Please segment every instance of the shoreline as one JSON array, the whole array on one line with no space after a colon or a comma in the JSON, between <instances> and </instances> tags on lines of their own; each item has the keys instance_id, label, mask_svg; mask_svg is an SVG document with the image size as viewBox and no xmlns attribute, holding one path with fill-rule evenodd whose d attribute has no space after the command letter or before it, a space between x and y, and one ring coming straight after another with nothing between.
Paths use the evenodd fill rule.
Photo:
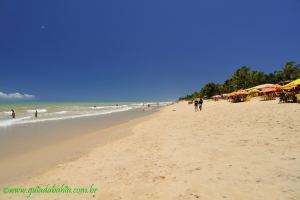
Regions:
<instances>
[{"instance_id":1,"label":"shoreline","mask_svg":"<svg viewBox=\"0 0 300 200\"><path fill-rule=\"evenodd\" d=\"M108 115L102 116L89 117L84 119L72 119L61 121L49 122L45 122L28 126L24 125L20 125L17 127L10 127L11 131L6 133L4 138L2 134L0 160L1 171L0 174L0 186L15 183L21 180L25 181L35 176L43 173L62 163L77 159L86 154L92 149L118 139L125 137L131 133L128 128L158 111L156 109L145 111L138 109L117 113L113 113ZM120 133L119 129L124 131ZM33 161L34 165L31 164Z\"/></svg>"}]
</instances>

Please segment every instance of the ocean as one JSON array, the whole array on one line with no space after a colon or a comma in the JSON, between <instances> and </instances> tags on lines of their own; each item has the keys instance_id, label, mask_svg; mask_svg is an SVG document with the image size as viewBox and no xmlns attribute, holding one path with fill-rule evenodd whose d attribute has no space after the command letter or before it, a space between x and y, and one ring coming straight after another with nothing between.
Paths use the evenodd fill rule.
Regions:
<instances>
[{"instance_id":1,"label":"ocean","mask_svg":"<svg viewBox=\"0 0 300 200\"><path fill-rule=\"evenodd\" d=\"M15 102L0 102L0 133L2 128L3 128L20 124L36 123L40 122L71 119L77 118L94 116L112 114L110 113L122 112L135 109L143 109L148 107L148 105L153 106L164 106L170 104L170 102L38 102L19 101ZM11 117L12 113L13 108L17 116L14 119ZM38 113L38 118L35 117L36 110Z\"/></svg>"}]
</instances>

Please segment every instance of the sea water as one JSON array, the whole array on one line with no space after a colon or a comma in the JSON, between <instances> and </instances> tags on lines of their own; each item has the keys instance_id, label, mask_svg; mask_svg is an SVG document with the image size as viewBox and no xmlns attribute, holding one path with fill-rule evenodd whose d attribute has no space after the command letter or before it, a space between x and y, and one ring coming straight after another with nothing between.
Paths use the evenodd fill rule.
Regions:
<instances>
[{"instance_id":1,"label":"sea water","mask_svg":"<svg viewBox=\"0 0 300 200\"><path fill-rule=\"evenodd\" d=\"M15 102L0 102L0 133L2 128L3 128L20 124L35 123L49 121L62 120L93 116L104 115L119 112L123 112L134 109L142 109L155 106L164 106L170 104L170 102L38 102L20 101ZM16 112L16 116L13 120L12 116L12 109ZM37 111L37 118L34 116Z\"/></svg>"}]
</instances>

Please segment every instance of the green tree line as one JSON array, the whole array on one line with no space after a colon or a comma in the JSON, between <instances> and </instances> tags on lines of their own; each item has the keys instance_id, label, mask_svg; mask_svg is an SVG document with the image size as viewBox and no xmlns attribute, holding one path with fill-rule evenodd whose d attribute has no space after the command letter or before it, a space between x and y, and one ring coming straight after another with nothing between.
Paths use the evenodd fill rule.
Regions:
<instances>
[{"instance_id":1,"label":"green tree line","mask_svg":"<svg viewBox=\"0 0 300 200\"><path fill-rule=\"evenodd\" d=\"M191 100L200 97L205 97L209 98L215 95L232 92L236 90L250 88L261 84L268 83L281 83L287 81L296 80L294 79L300 78L300 65L293 61L289 61L283 66L282 70L276 71L272 73L267 74L263 72L254 70L247 66L244 66L238 69L231 75L229 79L226 80L222 83L218 83L210 82L208 83L198 91L186 96L178 98L181 100Z\"/></svg>"}]
</instances>

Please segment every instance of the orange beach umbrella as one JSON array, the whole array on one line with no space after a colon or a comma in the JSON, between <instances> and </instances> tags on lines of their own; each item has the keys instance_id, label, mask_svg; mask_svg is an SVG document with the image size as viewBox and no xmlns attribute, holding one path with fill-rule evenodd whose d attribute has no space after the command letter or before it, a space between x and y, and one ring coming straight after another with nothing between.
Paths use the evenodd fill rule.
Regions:
<instances>
[{"instance_id":1,"label":"orange beach umbrella","mask_svg":"<svg viewBox=\"0 0 300 200\"><path fill-rule=\"evenodd\" d=\"M263 88L261 92L262 93L266 93L273 92L277 91L277 89L273 87L265 87L267 88Z\"/></svg>"},{"instance_id":2,"label":"orange beach umbrella","mask_svg":"<svg viewBox=\"0 0 300 200\"><path fill-rule=\"evenodd\" d=\"M246 95L250 93L245 90L239 90L235 92L235 95Z\"/></svg>"},{"instance_id":3,"label":"orange beach umbrella","mask_svg":"<svg viewBox=\"0 0 300 200\"><path fill-rule=\"evenodd\" d=\"M228 97L239 95L246 95L250 93L245 90L237 90L239 91L235 91L233 92L228 94Z\"/></svg>"}]
</instances>

